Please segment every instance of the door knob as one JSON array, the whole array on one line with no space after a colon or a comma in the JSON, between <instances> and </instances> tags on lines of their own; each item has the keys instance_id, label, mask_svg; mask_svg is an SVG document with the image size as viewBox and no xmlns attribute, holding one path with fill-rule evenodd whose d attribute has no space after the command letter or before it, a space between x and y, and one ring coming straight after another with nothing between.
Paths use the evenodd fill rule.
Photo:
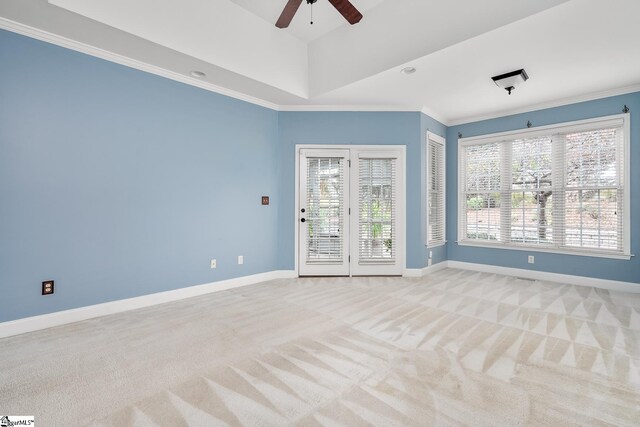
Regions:
<instances>
[{"instance_id":1,"label":"door knob","mask_svg":"<svg viewBox=\"0 0 640 427\"><path fill-rule=\"evenodd\" d=\"M301 222L304 222L302 223L306 222L306 219L305 218L301 218Z\"/></svg>"},{"instance_id":2,"label":"door knob","mask_svg":"<svg viewBox=\"0 0 640 427\"><path fill-rule=\"evenodd\" d=\"M307 212L306 211L305 208L302 208L301 211L303 213Z\"/></svg>"}]
</instances>

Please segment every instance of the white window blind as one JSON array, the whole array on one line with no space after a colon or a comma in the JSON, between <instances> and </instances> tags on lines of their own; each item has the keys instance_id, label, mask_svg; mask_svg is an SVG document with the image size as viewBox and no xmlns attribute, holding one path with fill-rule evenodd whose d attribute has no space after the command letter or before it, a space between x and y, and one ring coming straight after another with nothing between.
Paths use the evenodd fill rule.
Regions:
<instances>
[{"instance_id":1,"label":"white window blind","mask_svg":"<svg viewBox=\"0 0 640 427\"><path fill-rule=\"evenodd\" d=\"M565 141L566 148L564 177L565 185L561 194L565 212L564 235L564 246L571 247L593 248L618 251L623 251L624 233L624 218L625 210L623 205L625 186L623 175L624 164L623 159L624 148L621 128L607 128L593 131L571 133L561 136Z\"/></svg>"},{"instance_id":2,"label":"white window blind","mask_svg":"<svg viewBox=\"0 0 640 427\"><path fill-rule=\"evenodd\" d=\"M490 144L475 145L464 148L463 156L465 175L461 181L464 185L463 198L465 202L463 206L465 211L464 220L465 240L478 240L497 241L501 240L501 222L500 207L502 203L501 188L501 146L495 142Z\"/></svg>"},{"instance_id":3,"label":"white window blind","mask_svg":"<svg viewBox=\"0 0 640 427\"><path fill-rule=\"evenodd\" d=\"M331 262L343 262L343 242L344 236L343 227L344 219L343 215L344 173L344 158L307 158L307 208L306 219L308 223L307 250L307 262L318 262L322 263Z\"/></svg>"},{"instance_id":4,"label":"white window blind","mask_svg":"<svg viewBox=\"0 0 640 427\"><path fill-rule=\"evenodd\" d=\"M395 202L397 197L396 171L396 158L359 158L359 192L358 247L360 264L388 262L394 264L396 256L396 211Z\"/></svg>"},{"instance_id":5,"label":"white window blind","mask_svg":"<svg viewBox=\"0 0 640 427\"><path fill-rule=\"evenodd\" d=\"M625 131L628 127L624 117L601 119L494 137L476 138L461 142L460 157L460 242L495 244L512 247L528 247L561 252L629 256L628 186L625 180L625 168L628 163L628 136Z\"/></svg>"},{"instance_id":6,"label":"white window blind","mask_svg":"<svg viewBox=\"0 0 640 427\"><path fill-rule=\"evenodd\" d=\"M446 212L445 205L446 201L445 192L445 146L444 139L428 132L427 139L427 151L426 168L427 172L426 193L426 206L427 212L426 216L427 232L426 240L428 246L436 246L445 243L445 236Z\"/></svg>"}]
</instances>

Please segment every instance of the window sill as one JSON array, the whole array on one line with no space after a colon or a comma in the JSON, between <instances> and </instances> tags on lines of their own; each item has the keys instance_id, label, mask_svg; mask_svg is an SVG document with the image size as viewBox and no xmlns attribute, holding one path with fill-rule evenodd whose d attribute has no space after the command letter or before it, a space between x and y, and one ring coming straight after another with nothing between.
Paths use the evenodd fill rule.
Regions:
<instances>
[{"instance_id":1,"label":"window sill","mask_svg":"<svg viewBox=\"0 0 640 427\"><path fill-rule=\"evenodd\" d=\"M457 241L456 243L461 246L509 250L513 250L548 253L561 254L579 256L625 260L629 260L635 255L610 252L600 252L585 250L575 250L552 248L553 247L547 248L535 246L520 245L494 244L482 242L462 241Z\"/></svg>"}]
</instances>

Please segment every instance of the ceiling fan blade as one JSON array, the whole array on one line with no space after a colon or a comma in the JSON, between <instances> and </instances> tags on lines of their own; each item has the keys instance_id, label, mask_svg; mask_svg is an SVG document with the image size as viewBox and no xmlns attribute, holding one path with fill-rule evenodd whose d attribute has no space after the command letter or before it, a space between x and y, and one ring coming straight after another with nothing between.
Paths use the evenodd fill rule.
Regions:
<instances>
[{"instance_id":1,"label":"ceiling fan blade","mask_svg":"<svg viewBox=\"0 0 640 427\"><path fill-rule=\"evenodd\" d=\"M361 20L363 16L352 4L349 0L328 0L343 16L352 26L357 23Z\"/></svg>"},{"instance_id":2,"label":"ceiling fan blade","mask_svg":"<svg viewBox=\"0 0 640 427\"><path fill-rule=\"evenodd\" d=\"M302 2L302 0L288 0L288 1L283 10L277 22L276 23L276 27L280 28L284 28L288 27L296 13Z\"/></svg>"}]
</instances>

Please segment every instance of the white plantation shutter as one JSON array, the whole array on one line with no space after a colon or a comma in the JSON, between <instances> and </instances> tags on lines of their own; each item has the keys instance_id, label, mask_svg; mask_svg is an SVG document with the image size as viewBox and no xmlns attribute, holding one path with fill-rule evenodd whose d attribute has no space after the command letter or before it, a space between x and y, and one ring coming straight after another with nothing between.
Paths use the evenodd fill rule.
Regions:
<instances>
[{"instance_id":1,"label":"white plantation shutter","mask_svg":"<svg viewBox=\"0 0 640 427\"><path fill-rule=\"evenodd\" d=\"M306 259L308 263L342 263L343 259L344 227L343 227L345 219L343 214L345 158L330 158L307 158L307 181L306 220L308 224L308 232L306 250Z\"/></svg>"},{"instance_id":2,"label":"white plantation shutter","mask_svg":"<svg viewBox=\"0 0 640 427\"><path fill-rule=\"evenodd\" d=\"M534 247L565 252L607 255L629 255L628 184L625 182L628 147L628 123L624 116L549 127L500 136L462 140L460 150L460 242L482 242L513 247Z\"/></svg>"},{"instance_id":3,"label":"white plantation shutter","mask_svg":"<svg viewBox=\"0 0 640 427\"><path fill-rule=\"evenodd\" d=\"M358 264L379 263L395 263L397 242L396 229L396 206L397 194L396 171L397 158L360 158L358 163L359 167L358 200L359 209L358 228Z\"/></svg>"},{"instance_id":4,"label":"white plantation shutter","mask_svg":"<svg viewBox=\"0 0 640 427\"><path fill-rule=\"evenodd\" d=\"M427 163L426 202L427 216L426 214L427 232L426 242L428 246L435 246L445 243L445 236L446 212L445 205L446 201L445 192L445 146L444 139L429 132L427 136Z\"/></svg>"}]
</instances>

